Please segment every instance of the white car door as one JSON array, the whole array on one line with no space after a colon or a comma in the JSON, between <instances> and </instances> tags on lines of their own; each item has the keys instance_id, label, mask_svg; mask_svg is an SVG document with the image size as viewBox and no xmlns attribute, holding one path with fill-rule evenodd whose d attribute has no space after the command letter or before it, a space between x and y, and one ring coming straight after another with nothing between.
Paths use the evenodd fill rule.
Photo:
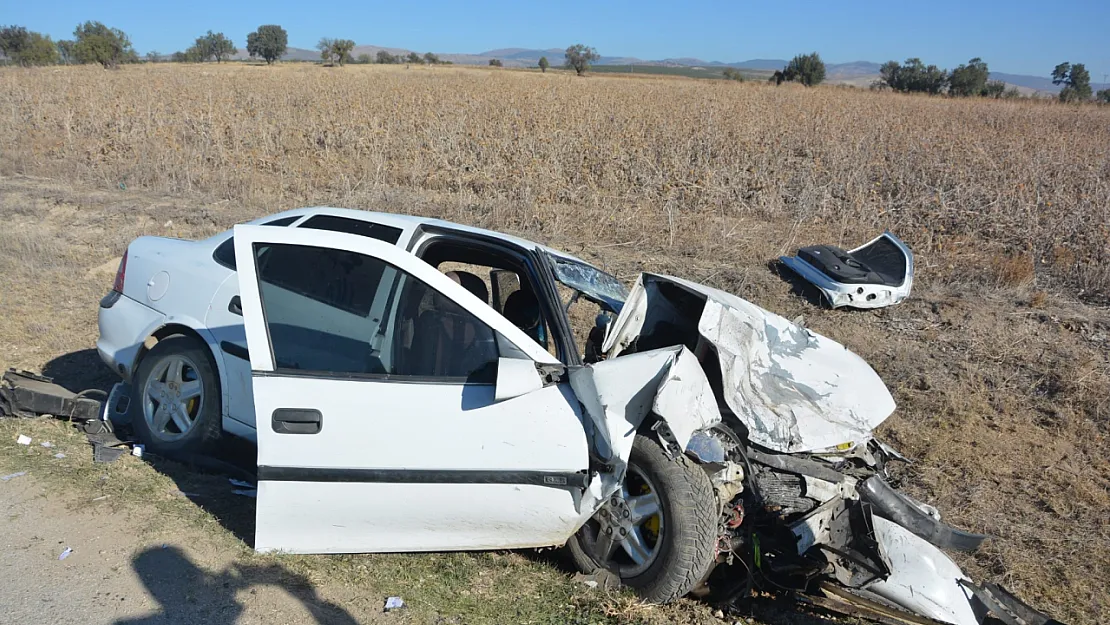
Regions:
<instances>
[{"instance_id":1,"label":"white car door","mask_svg":"<svg viewBox=\"0 0 1110 625\"><path fill-rule=\"evenodd\" d=\"M580 496L587 480L588 452L581 408L567 384L521 383L494 385L499 369L516 374L540 364L557 364L553 357L485 303L429 265L397 247L368 238L325 231L238 226L233 233L251 370L258 437L258 493L255 548L302 553L498 549L562 544L578 527Z\"/></svg>"}]
</instances>

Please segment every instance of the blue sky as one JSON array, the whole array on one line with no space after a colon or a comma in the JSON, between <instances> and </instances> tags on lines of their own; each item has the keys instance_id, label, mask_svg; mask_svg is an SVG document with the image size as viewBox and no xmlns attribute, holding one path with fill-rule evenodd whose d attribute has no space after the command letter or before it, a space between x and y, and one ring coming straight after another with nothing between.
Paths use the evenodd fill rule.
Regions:
<instances>
[{"instance_id":1,"label":"blue sky","mask_svg":"<svg viewBox=\"0 0 1110 625\"><path fill-rule=\"evenodd\" d=\"M34 2L0 0L0 24L18 24L60 38L68 38L77 22L92 18L127 31L140 54L153 49L165 53L185 48L208 28L226 34L242 48L246 34L261 24L278 23L287 28L291 46L309 48L322 36L349 38L359 43L426 51L474 53L501 47L562 48L579 41L595 47L602 53L652 59L681 56L724 61L790 57L799 52L818 51L827 62L902 60L912 55L949 69L975 56L982 56L995 71L1047 76L1058 61L1085 62L1095 83L1110 71L1110 0L938 0L912 3L854 0L798 2L641 1L631 2L582 3L424 0L418 3L364 1L312 2L285 0L194 0L183 3L164 3L147 0L57 0Z\"/></svg>"}]
</instances>

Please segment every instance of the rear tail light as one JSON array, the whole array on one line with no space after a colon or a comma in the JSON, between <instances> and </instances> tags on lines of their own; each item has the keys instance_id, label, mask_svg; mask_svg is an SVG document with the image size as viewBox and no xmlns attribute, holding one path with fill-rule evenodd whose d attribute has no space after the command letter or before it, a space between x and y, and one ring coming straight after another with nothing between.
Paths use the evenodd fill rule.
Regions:
<instances>
[{"instance_id":1,"label":"rear tail light","mask_svg":"<svg viewBox=\"0 0 1110 625\"><path fill-rule=\"evenodd\" d=\"M128 252L126 249L125 252L121 259L113 284L112 291L117 292L122 294L124 289L124 285Z\"/></svg>"}]
</instances>

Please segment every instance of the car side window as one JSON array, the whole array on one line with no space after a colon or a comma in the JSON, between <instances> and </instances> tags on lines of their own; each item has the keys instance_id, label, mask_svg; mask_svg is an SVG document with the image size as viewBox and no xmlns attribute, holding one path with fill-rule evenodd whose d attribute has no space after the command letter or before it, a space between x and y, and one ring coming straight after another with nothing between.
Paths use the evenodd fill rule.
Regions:
<instances>
[{"instance_id":1,"label":"car side window","mask_svg":"<svg viewBox=\"0 0 1110 625\"><path fill-rule=\"evenodd\" d=\"M234 237L230 237L218 246L213 253L213 259L218 263L234 271L236 268L236 263L234 249ZM301 218L301 215L294 215L273 220L260 224L266 226L287 227Z\"/></svg>"},{"instance_id":2,"label":"car side window","mask_svg":"<svg viewBox=\"0 0 1110 625\"><path fill-rule=\"evenodd\" d=\"M463 308L414 277L377 258L351 252L311 246L258 243L254 248L260 295L276 368L280 372L311 372L319 374L417 377L459 382L494 382L499 351L494 331Z\"/></svg>"},{"instance_id":3,"label":"car side window","mask_svg":"<svg viewBox=\"0 0 1110 625\"><path fill-rule=\"evenodd\" d=\"M402 229L363 220L346 218L330 215L315 215L297 227L308 228L353 234L379 240L391 244L396 244L402 233Z\"/></svg>"}]
</instances>

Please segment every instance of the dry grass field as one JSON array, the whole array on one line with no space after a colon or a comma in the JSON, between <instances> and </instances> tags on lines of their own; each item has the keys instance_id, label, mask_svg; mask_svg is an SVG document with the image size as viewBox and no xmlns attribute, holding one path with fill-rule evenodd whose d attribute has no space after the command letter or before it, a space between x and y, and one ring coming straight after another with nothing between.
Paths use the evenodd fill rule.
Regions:
<instances>
[{"instance_id":1,"label":"dry grass field","mask_svg":"<svg viewBox=\"0 0 1110 625\"><path fill-rule=\"evenodd\" d=\"M588 77L464 68L160 65L109 72L87 68L0 71L0 365L40 369L93 345L96 305L128 240L142 233L197 238L247 218L311 203L425 214L523 234L596 261L630 281L641 269L671 273L729 290L790 318L804 314L807 325L863 355L887 381L900 407L879 433L918 461L901 470L905 488L940 508L954 524L994 536L980 553L959 559L970 575L1002 583L1067 623L1110 623L1110 311L1110 109L1038 103L952 100L829 88L811 89L662 78ZM899 307L871 313L821 310L775 274L772 259L805 243L855 245L887 227L913 247L919 268L913 296Z\"/></svg>"}]
</instances>

